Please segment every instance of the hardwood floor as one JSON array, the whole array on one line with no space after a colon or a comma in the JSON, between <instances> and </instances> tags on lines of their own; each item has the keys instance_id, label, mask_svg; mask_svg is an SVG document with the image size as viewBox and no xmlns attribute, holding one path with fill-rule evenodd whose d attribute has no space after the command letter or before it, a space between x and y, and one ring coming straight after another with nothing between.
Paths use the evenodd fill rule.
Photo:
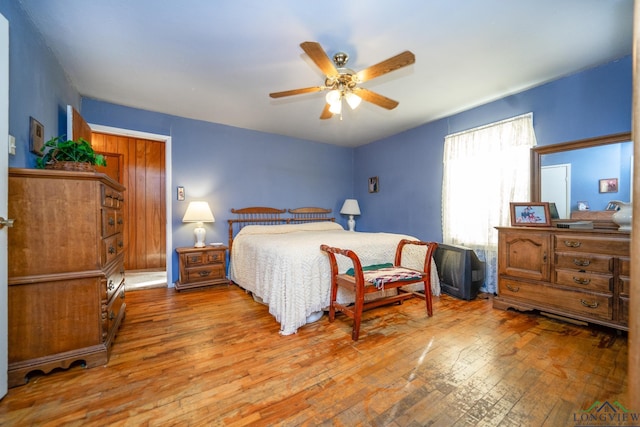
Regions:
<instances>
[{"instance_id":1,"label":"hardwood floor","mask_svg":"<svg viewBox=\"0 0 640 427\"><path fill-rule=\"evenodd\" d=\"M359 342L350 340L351 321L340 315L331 325L325 317L290 336L279 336L277 324L264 305L257 304L236 285L178 293L169 287L127 292L127 315L116 339L108 366L86 369L77 367L34 378L26 385L12 389L0 403L0 425L25 425L203 425L226 426L260 425L415 426L435 425L532 426L575 425L595 401L626 404L627 336L608 329L578 326L542 316L494 310L489 299L466 302L445 295L434 299L434 317L427 318L422 300L412 299L399 306L382 307L364 313Z\"/></svg>"}]
</instances>

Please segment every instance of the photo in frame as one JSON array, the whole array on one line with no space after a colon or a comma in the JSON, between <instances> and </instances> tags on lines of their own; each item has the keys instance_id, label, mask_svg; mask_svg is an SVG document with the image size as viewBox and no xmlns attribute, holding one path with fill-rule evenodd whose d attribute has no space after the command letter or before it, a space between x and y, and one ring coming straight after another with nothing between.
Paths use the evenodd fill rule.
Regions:
<instances>
[{"instance_id":1,"label":"photo in frame","mask_svg":"<svg viewBox=\"0 0 640 427\"><path fill-rule=\"evenodd\" d=\"M370 177L368 181L368 187L369 193L377 193L379 190L379 183L377 175L376 177Z\"/></svg>"},{"instance_id":2,"label":"photo in frame","mask_svg":"<svg viewBox=\"0 0 640 427\"><path fill-rule=\"evenodd\" d=\"M620 202L614 201L610 201L606 207L605 210L608 211L616 211L620 210Z\"/></svg>"},{"instance_id":3,"label":"photo in frame","mask_svg":"<svg viewBox=\"0 0 640 427\"><path fill-rule=\"evenodd\" d=\"M44 127L39 121L32 117L30 117L30 151L41 156L43 155L42 151L41 151L44 145Z\"/></svg>"},{"instance_id":4,"label":"photo in frame","mask_svg":"<svg viewBox=\"0 0 640 427\"><path fill-rule=\"evenodd\" d=\"M515 202L510 202L511 222L511 226L551 226L551 218L549 208L549 203L545 202L525 202L521 203Z\"/></svg>"},{"instance_id":5,"label":"photo in frame","mask_svg":"<svg viewBox=\"0 0 640 427\"><path fill-rule=\"evenodd\" d=\"M586 211L590 210L590 206L588 202L589 201L578 201L577 203L577 207L578 211Z\"/></svg>"},{"instance_id":6,"label":"photo in frame","mask_svg":"<svg viewBox=\"0 0 640 427\"><path fill-rule=\"evenodd\" d=\"M599 182L599 192L602 193L611 193L618 192L618 179L616 178L609 178L607 179L600 179Z\"/></svg>"}]
</instances>

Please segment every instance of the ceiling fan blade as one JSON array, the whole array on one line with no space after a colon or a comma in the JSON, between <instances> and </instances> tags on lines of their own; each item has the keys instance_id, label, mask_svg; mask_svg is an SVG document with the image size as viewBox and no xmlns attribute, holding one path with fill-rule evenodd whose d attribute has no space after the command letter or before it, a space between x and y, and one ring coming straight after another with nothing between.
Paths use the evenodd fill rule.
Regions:
<instances>
[{"instance_id":1,"label":"ceiling fan blade","mask_svg":"<svg viewBox=\"0 0 640 427\"><path fill-rule=\"evenodd\" d=\"M321 120L330 119L333 115L334 114L329 111L330 107L330 104L326 103L324 108L320 116L320 118Z\"/></svg>"},{"instance_id":2,"label":"ceiling fan blade","mask_svg":"<svg viewBox=\"0 0 640 427\"><path fill-rule=\"evenodd\" d=\"M371 66L357 73L358 81L364 82L412 64L415 62L415 56L411 51L406 51L379 63Z\"/></svg>"},{"instance_id":3,"label":"ceiling fan blade","mask_svg":"<svg viewBox=\"0 0 640 427\"><path fill-rule=\"evenodd\" d=\"M291 90L279 92L271 93L268 95L273 98L278 98L295 95L309 93L316 92L324 90L324 87L316 86L317 87L311 87Z\"/></svg>"},{"instance_id":4,"label":"ceiling fan blade","mask_svg":"<svg viewBox=\"0 0 640 427\"><path fill-rule=\"evenodd\" d=\"M326 53L319 43L307 41L300 44L301 47L326 76L335 76L339 74L332 60L328 57Z\"/></svg>"},{"instance_id":5,"label":"ceiling fan blade","mask_svg":"<svg viewBox=\"0 0 640 427\"><path fill-rule=\"evenodd\" d=\"M353 89L353 92L364 100L389 110L393 109L400 104L396 101L371 91L367 89L357 87Z\"/></svg>"}]
</instances>

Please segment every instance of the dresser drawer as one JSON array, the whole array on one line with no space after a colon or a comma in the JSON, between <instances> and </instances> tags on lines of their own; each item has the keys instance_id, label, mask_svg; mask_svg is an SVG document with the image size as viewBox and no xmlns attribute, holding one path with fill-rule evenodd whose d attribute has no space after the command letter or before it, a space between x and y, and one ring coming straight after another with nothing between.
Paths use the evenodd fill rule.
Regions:
<instances>
[{"instance_id":1,"label":"dresser drawer","mask_svg":"<svg viewBox=\"0 0 640 427\"><path fill-rule=\"evenodd\" d=\"M628 298L620 298L619 301L619 322L620 322L624 325L628 325L629 319L629 312L630 302Z\"/></svg>"},{"instance_id":2,"label":"dresser drawer","mask_svg":"<svg viewBox=\"0 0 640 427\"><path fill-rule=\"evenodd\" d=\"M103 265L110 263L118 254L118 235L114 235L103 239L102 244L102 255Z\"/></svg>"},{"instance_id":3,"label":"dresser drawer","mask_svg":"<svg viewBox=\"0 0 640 427\"><path fill-rule=\"evenodd\" d=\"M556 278L555 283L559 285L567 286L582 290L592 291L606 293L611 293L613 277L612 275L583 272L576 270L556 270Z\"/></svg>"},{"instance_id":4,"label":"dresser drawer","mask_svg":"<svg viewBox=\"0 0 640 427\"><path fill-rule=\"evenodd\" d=\"M124 197L122 193L112 188L102 185L101 192L102 199L101 201L103 206L107 207L120 208L123 206Z\"/></svg>"},{"instance_id":5,"label":"dresser drawer","mask_svg":"<svg viewBox=\"0 0 640 427\"><path fill-rule=\"evenodd\" d=\"M587 252L625 256L629 254L629 242L628 238L620 238L612 237L604 238L587 236L583 235L559 234L554 236L556 251Z\"/></svg>"},{"instance_id":6,"label":"dresser drawer","mask_svg":"<svg viewBox=\"0 0 640 427\"><path fill-rule=\"evenodd\" d=\"M506 279L501 279L499 286L499 296L510 297L528 302L543 311L545 307L551 308L565 312L598 319L607 320L612 320L612 296L600 294L568 290L553 287L541 284L514 281Z\"/></svg>"},{"instance_id":7,"label":"dresser drawer","mask_svg":"<svg viewBox=\"0 0 640 427\"><path fill-rule=\"evenodd\" d=\"M622 296L629 297L630 293L631 281L629 277L620 277L619 280L619 290L620 296Z\"/></svg>"},{"instance_id":8,"label":"dresser drawer","mask_svg":"<svg viewBox=\"0 0 640 427\"><path fill-rule=\"evenodd\" d=\"M556 253L555 267L559 269L574 269L588 272L613 273L613 258L608 256L602 256L586 253Z\"/></svg>"},{"instance_id":9,"label":"dresser drawer","mask_svg":"<svg viewBox=\"0 0 640 427\"><path fill-rule=\"evenodd\" d=\"M107 237L112 235L118 232L117 215L117 211L114 209L102 208L102 236Z\"/></svg>"},{"instance_id":10,"label":"dresser drawer","mask_svg":"<svg viewBox=\"0 0 640 427\"><path fill-rule=\"evenodd\" d=\"M224 256L224 251L203 251L201 252L193 252L185 255L185 264L187 268L207 265L219 263L223 262Z\"/></svg>"},{"instance_id":11,"label":"dresser drawer","mask_svg":"<svg viewBox=\"0 0 640 427\"><path fill-rule=\"evenodd\" d=\"M621 258L620 261L620 275L629 277L631 273L631 266L630 259L628 258Z\"/></svg>"},{"instance_id":12,"label":"dresser drawer","mask_svg":"<svg viewBox=\"0 0 640 427\"><path fill-rule=\"evenodd\" d=\"M188 268L185 270L186 278L186 282L191 283L214 280L219 279L225 279L225 270L224 265L220 264L211 265L200 267Z\"/></svg>"},{"instance_id":13,"label":"dresser drawer","mask_svg":"<svg viewBox=\"0 0 640 427\"><path fill-rule=\"evenodd\" d=\"M120 261L116 261L106 272L106 278L104 284L105 289L106 287L107 301L111 300L112 296L116 291L122 284L125 279L125 271L123 265L123 258L121 258Z\"/></svg>"},{"instance_id":14,"label":"dresser drawer","mask_svg":"<svg viewBox=\"0 0 640 427\"><path fill-rule=\"evenodd\" d=\"M116 320L118 317L125 301L125 289L122 285L118 290L117 294L109 304L107 308L107 331L111 331L115 324Z\"/></svg>"}]
</instances>

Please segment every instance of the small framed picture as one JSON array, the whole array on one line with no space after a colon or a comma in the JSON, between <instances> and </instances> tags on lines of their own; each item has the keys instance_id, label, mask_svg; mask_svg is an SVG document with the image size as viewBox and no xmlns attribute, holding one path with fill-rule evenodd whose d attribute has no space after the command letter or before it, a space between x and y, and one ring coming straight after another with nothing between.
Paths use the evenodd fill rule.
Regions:
<instances>
[{"instance_id":1,"label":"small framed picture","mask_svg":"<svg viewBox=\"0 0 640 427\"><path fill-rule=\"evenodd\" d=\"M42 124L34 118L30 116L30 151L41 156L43 155L41 150L44 145L44 128Z\"/></svg>"},{"instance_id":2,"label":"small framed picture","mask_svg":"<svg viewBox=\"0 0 640 427\"><path fill-rule=\"evenodd\" d=\"M549 203L545 202L526 202L520 203L512 202L510 204L511 218L511 226L551 226L551 219L549 209Z\"/></svg>"},{"instance_id":3,"label":"small framed picture","mask_svg":"<svg viewBox=\"0 0 640 427\"><path fill-rule=\"evenodd\" d=\"M578 201L577 204L578 211L586 211L590 210L590 207L588 202L586 201Z\"/></svg>"},{"instance_id":4,"label":"small framed picture","mask_svg":"<svg viewBox=\"0 0 640 427\"><path fill-rule=\"evenodd\" d=\"M610 211L616 211L620 210L620 204L619 206L618 202L612 201L610 201L606 207L605 210Z\"/></svg>"},{"instance_id":5,"label":"small framed picture","mask_svg":"<svg viewBox=\"0 0 640 427\"><path fill-rule=\"evenodd\" d=\"M378 178L377 176L375 177L370 177L368 181L368 189L369 193L377 193L379 190L379 185Z\"/></svg>"},{"instance_id":6,"label":"small framed picture","mask_svg":"<svg viewBox=\"0 0 640 427\"><path fill-rule=\"evenodd\" d=\"M616 178L609 178L607 179L600 179L599 182L599 192L602 193L613 193L618 192L618 179Z\"/></svg>"}]
</instances>

